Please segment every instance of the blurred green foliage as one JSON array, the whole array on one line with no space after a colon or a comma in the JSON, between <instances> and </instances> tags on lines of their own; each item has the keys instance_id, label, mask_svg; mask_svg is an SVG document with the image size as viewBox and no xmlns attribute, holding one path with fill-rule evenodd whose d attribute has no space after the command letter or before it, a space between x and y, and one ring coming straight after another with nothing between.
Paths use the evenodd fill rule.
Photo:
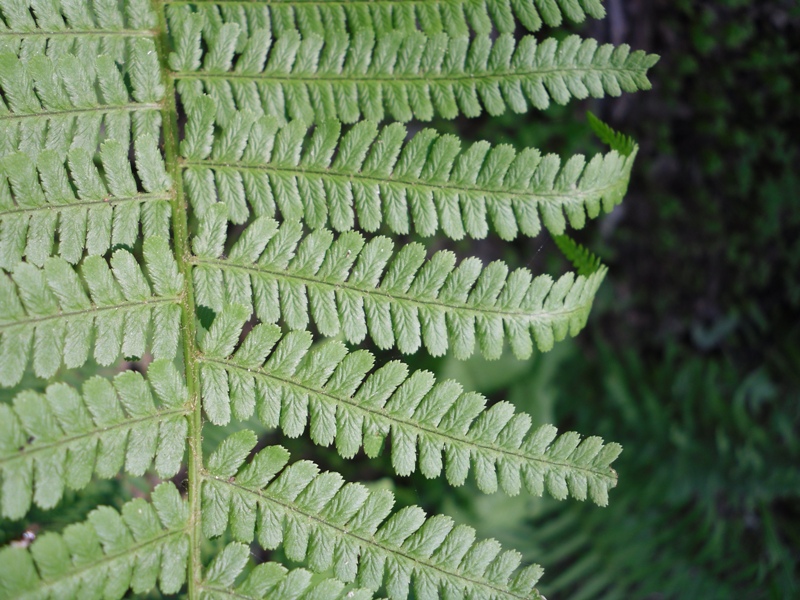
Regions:
<instances>
[{"instance_id":1,"label":"blurred green foliage","mask_svg":"<svg viewBox=\"0 0 800 600\"><path fill-rule=\"evenodd\" d=\"M656 92L616 121L630 121L635 137L647 140L625 223L613 240L632 290L656 289L642 315L663 337L688 336L687 342L704 350L737 345L750 366L765 360L788 376L795 366L787 361L800 331L794 317L800 305L800 174L795 167L800 159L800 145L796 140L800 119L796 98L800 87L800 12L795 1L742 1L700 2L686 0L654 9L652 44L664 56ZM736 342L735 333L748 338Z\"/></svg>"}]
</instances>

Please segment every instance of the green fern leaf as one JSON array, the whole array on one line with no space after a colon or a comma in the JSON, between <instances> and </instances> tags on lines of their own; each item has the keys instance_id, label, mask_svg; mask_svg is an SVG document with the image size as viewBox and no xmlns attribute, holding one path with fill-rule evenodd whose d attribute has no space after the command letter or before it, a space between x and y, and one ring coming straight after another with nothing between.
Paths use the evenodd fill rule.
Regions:
<instances>
[{"instance_id":1,"label":"green fern leaf","mask_svg":"<svg viewBox=\"0 0 800 600\"><path fill-rule=\"evenodd\" d=\"M57 54L53 47L48 55L22 53L20 58L15 53L7 51L0 53L0 91L7 102L0 102L0 157L20 150L35 159L42 150L49 149L62 159L71 148L81 148L93 155L102 136L128 147L132 129L134 137L149 134L158 140L161 122L160 110L165 90L161 80L153 41L145 38L128 41L129 51L137 68L129 74L132 89L127 89L123 76L110 55L83 57L70 53Z\"/></svg>"},{"instance_id":2,"label":"green fern leaf","mask_svg":"<svg viewBox=\"0 0 800 600\"><path fill-rule=\"evenodd\" d=\"M90 4L73 0L3 0L0 4L0 49L25 57L31 57L44 54L47 49L53 57L72 54L89 59L90 65L100 54L109 55L116 63L125 64L131 41L140 38L153 38L158 19L149 0L124 0L120 2L96 1Z\"/></svg>"},{"instance_id":3,"label":"green fern leaf","mask_svg":"<svg viewBox=\"0 0 800 600\"><path fill-rule=\"evenodd\" d=\"M631 138L616 131L593 115L590 111L587 115L589 123L596 135L605 143L625 157L635 153L638 146Z\"/></svg>"},{"instance_id":4,"label":"green fern leaf","mask_svg":"<svg viewBox=\"0 0 800 600\"><path fill-rule=\"evenodd\" d=\"M292 329L306 329L310 311L319 330L328 337L343 332L348 342L359 343L368 334L381 349L395 346L404 353L415 353L423 343L432 356L444 355L450 347L459 359L472 355L476 340L482 353L489 358L499 358L506 338L517 357L526 358L532 353L532 339L543 352L568 334L574 335L585 325L594 295L605 274L604 267L588 277L566 274L555 282L547 275L534 278L523 268L510 273L503 263L495 262L482 269L478 259L466 259L456 268L454 253L442 250L426 261L424 246L411 243L392 256L393 243L385 237L376 237L366 243L358 233L346 232L337 238L322 228L301 239L301 226L288 222L279 227L275 221L262 217L253 222L232 247L227 259L221 259L225 237L225 205L219 204L209 211L194 244L195 255L193 275L198 303L218 311L235 302L251 308L264 323L282 320Z\"/></svg>"},{"instance_id":5,"label":"green fern leaf","mask_svg":"<svg viewBox=\"0 0 800 600\"><path fill-rule=\"evenodd\" d=\"M53 150L44 150L38 156L37 165L31 164L29 154L18 152L0 159L0 173L6 177L11 187L0 187L0 266L10 270L24 257L32 264L41 267L53 252L55 234L58 230L60 257L75 265L83 256L85 249L91 255L103 255L111 248L122 247L133 248L139 235L139 223L145 238L157 237L168 238L170 227L170 181L164 170L163 160L158 152L156 139L148 133L136 139L136 168L138 177L143 183L144 191L138 191L128 159L128 149L113 138L102 143L100 155L105 177L101 178L90 153L81 148L71 149L66 162Z\"/></svg>"},{"instance_id":6,"label":"green fern leaf","mask_svg":"<svg viewBox=\"0 0 800 600\"><path fill-rule=\"evenodd\" d=\"M213 139L213 100L199 100L191 115L184 149L187 190L195 211L203 214L214 197L226 203L233 223L245 222L251 210L258 215L275 216L276 204L285 220L302 219L313 229L329 224L336 231L352 230L357 216L360 229L373 232L383 224L396 234L409 233L411 220L415 231L424 236L434 235L439 229L450 238L484 238L491 229L509 241L520 233L533 237L541 231L540 216L552 234L565 232L565 212L571 227L582 228L586 219L611 210L625 195L636 151L635 146L624 156L615 151L587 160L579 154L562 163L555 155L544 155L532 148L518 153L507 145L492 147L483 141L462 152L460 141L453 135L440 136L432 129L423 130L406 143L407 129L399 123L380 129L369 121L361 121L342 137L339 121L321 122L311 134L297 121L280 128L274 117L257 118L252 114L237 114L222 132L213 148L207 140Z\"/></svg>"},{"instance_id":7,"label":"green fern leaf","mask_svg":"<svg viewBox=\"0 0 800 600\"><path fill-rule=\"evenodd\" d=\"M195 13L183 6L169 5L169 14L174 28L186 19L203 19L206 30L214 31L227 24L236 24L242 32L258 28L274 31L279 34L295 29L305 36L312 34L323 35L331 30L344 33L349 29L371 29L379 36L396 30L415 31L418 27L426 33L432 34L444 31L451 34L468 34L470 28L478 34L489 34L494 26L502 33L514 33L517 18L529 31L536 31L545 23L551 26L560 26L563 17L575 22L582 22L586 17L601 18L605 13L600 0L490 0L484 4L465 0L446 1L440 0L418 0L378 3L362 1L327 0L323 2L311 2L283 0L264 4L240 2L216 6L211 2L194 2L199 10ZM236 44L245 45L245 40L240 37Z\"/></svg>"},{"instance_id":8,"label":"green fern leaf","mask_svg":"<svg viewBox=\"0 0 800 600\"><path fill-rule=\"evenodd\" d=\"M564 255L573 265L580 276L588 277L604 268L599 258L583 246L574 241L573 239L565 235L553 236L554 242Z\"/></svg>"},{"instance_id":9,"label":"green fern leaf","mask_svg":"<svg viewBox=\"0 0 800 600\"><path fill-rule=\"evenodd\" d=\"M374 590L384 585L390 598L406 598L412 585L416 598L461 597L467 592L484 598L498 599L539 597L533 587L541 574L540 566L534 565L519 569L520 555L512 551L501 552L500 544L493 540L475 541L475 531L442 516L427 518L420 508L412 506L390 514L394 499L389 491L371 492L359 484L346 484L338 473L323 473L311 462L301 461L286 467L290 455L282 447L268 447L257 453L249 464L244 465L244 458L257 442L253 432L242 431L224 441L210 459L209 473L203 487L204 531L209 536L222 535L229 522L234 539L251 541L258 522L256 536L261 547L271 549L281 544L289 559L307 561L315 571L331 570L341 580Z\"/></svg>"},{"instance_id":10,"label":"green fern leaf","mask_svg":"<svg viewBox=\"0 0 800 600\"><path fill-rule=\"evenodd\" d=\"M231 22L212 32L206 42L209 48L199 72L179 63L179 55L195 56L201 35L176 39L177 49L171 60L184 104L191 110L204 91L217 102L217 123L227 127L236 108L306 122L336 119L351 124L361 117L378 122L387 117L403 122L413 119L429 120L436 114L452 119L459 114L474 117L485 111L496 116L508 108L517 113L526 112L529 104L540 109L548 108L551 100L563 105L572 98L614 96L651 87L645 73L657 60L640 51L631 53L627 46L600 46L594 41L571 36L560 42L550 39L539 44L531 35L516 42L511 34L502 34L493 42L487 35L474 38L436 34L429 37L420 32L393 32L377 38L371 30L362 30L350 37L303 35L291 30L273 40L267 30L255 30L243 48L244 65L240 70L235 46L240 27ZM346 55L348 60L332 62L329 57Z\"/></svg>"},{"instance_id":11,"label":"green fern leaf","mask_svg":"<svg viewBox=\"0 0 800 600\"><path fill-rule=\"evenodd\" d=\"M120 598L130 588L136 593L148 592L158 584L163 593L177 593L184 584L189 547L186 531L189 516L186 504L172 483L163 483L152 491L152 504L138 498L128 502L119 513L110 507L100 507L90 514L87 522L70 525L61 534L47 533L38 538L29 548L7 547L0 550L0 596L20 600L39 598L57 598L67 600L74 598L101 597Z\"/></svg>"},{"instance_id":12,"label":"green fern leaf","mask_svg":"<svg viewBox=\"0 0 800 600\"><path fill-rule=\"evenodd\" d=\"M201 598L369 598L384 591L392 598L538 598L539 566L520 567L520 555L447 518L410 507L392 512L393 494L350 483L306 460L293 463L279 445L252 452L261 441L248 429L230 434L206 457L202 435L214 440L220 426L257 416L264 426L335 448L344 458L379 456L386 444L396 474L422 473L461 486L472 473L479 490L590 499L604 506L617 478L611 466L621 447L540 424L505 401L495 402L394 360L379 366L371 353L325 337L413 353L424 347L432 355L501 357L505 344L523 358L581 330L606 270L592 254L561 235L612 209L625 193L638 146L590 116L590 124L612 151L588 160L579 154L567 159L480 141L465 149L454 136L379 122L493 114L649 88L647 73L657 57L572 36L539 40L515 31L604 16L601 0L462 0L157 2L146 0L0 0L0 386L14 389L0 399L0 514L9 520L41 519L42 529L0 548L0 598L85 599L161 594ZM535 236L544 225L579 271L557 279L469 258L407 242L398 251L387 236L366 237L356 230L464 238ZM187 498L167 482L120 508L97 507L82 521L51 532L47 515L97 479L137 477L143 485L180 474ZM250 564L249 544L254 540L307 567L290 570L276 563Z\"/></svg>"},{"instance_id":13,"label":"green fern leaf","mask_svg":"<svg viewBox=\"0 0 800 600\"><path fill-rule=\"evenodd\" d=\"M100 365L109 365L121 356L140 357L144 355L149 333L152 338L150 346L155 357L173 358L177 350L180 310L177 302L183 282L164 238L151 238L145 245L145 265L152 274L150 283L133 256L125 250L114 251L110 263L100 257L89 257L81 265L81 276L61 258L49 258L42 269L20 262L9 277L0 277L0 384L9 387L20 382L29 358L32 354L34 371L39 377L49 378L57 372L63 362L67 368L83 366L89 356L92 334L95 334L94 357Z\"/></svg>"},{"instance_id":14,"label":"green fern leaf","mask_svg":"<svg viewBox=\"0 0 800 600\"><path fill-rule=\"evenodd\" d=\"M423 370L409 375L407 366L395 360L372 372L374 357L363 349L350 354L342 343L331 341L314 347L309 332L295 332L282 336L278 327L260 324L251 331L237 351L233 352L249 310L232 310L221 314L199 345L205 354L200 357L203 405L211 423L225 426L232 417L245 421L255 413L267 428L280 427L289 438L302 435L308 425L312 441L324 446L334 443L340 455L351 459L362 446L370 457L378 456L391 432L393 465L398 475L408 475L418 467L426 477L437 477L445 469L450 485L463 485L471 468L480 489L490 494L499 488L514 496L524 485L533 495L541 495L544 489L560 500L569 494L583 501L588 495L599 505L607 504L608 490L616 485L616 472L609 466L622 449L616 444L603 445L599 437L582 440L573 432L556 437L556 429L546 425L531 432L531 418L503 401L487 409L485 398L475 393L465 393L455 381L436 383L432 374Z\"/></svg>"},{"instance_id":15,"label":"green fern leaf","mask_svg":"<svg viewBox=\"0 0 800 600\"><path fill-rule=\"evenodd\" d=\"M202 585L202 598L215 599L233 598L251 600L259 600L263 598L307 598L317 600L370 600L373 596L372 592L364 589L352 589L336 579L315 579L312 573L304 569L288 570L280 564L269 562L260 564L250 571L244 581L234 587L235 580L244 570L250 557L249 547L240 543L230 543L222 550L210 565L205 579Z\"/></svg>"},{"instance_id":16,"label":"green fern leaf","mask_svg":"<svg viewBox=\"0 0 800 600\"><path fill-rule=\"evenodd\" d=\"M5 518L18 519L24 516L33 500L41 509L53 508L61 498L64 488L79 490L88 485L93 473L102 478L114 477L124 465L128 473L141 476L153 462L159 477L171 477L178 472L184 452L187 429L186 414L187 390L181 376L171 361L161 359L150 364L148 371L149 384L135 371L127 371L116 376L113 387L107 379L96 376L83 383L83 394L64 383L51 384L43 395L28 390L18 394L12 405L0 404L0 472L3 478L2 513ZM159 407L154 403L153 390L160 401Z\"/></svg>"}]
</instances>

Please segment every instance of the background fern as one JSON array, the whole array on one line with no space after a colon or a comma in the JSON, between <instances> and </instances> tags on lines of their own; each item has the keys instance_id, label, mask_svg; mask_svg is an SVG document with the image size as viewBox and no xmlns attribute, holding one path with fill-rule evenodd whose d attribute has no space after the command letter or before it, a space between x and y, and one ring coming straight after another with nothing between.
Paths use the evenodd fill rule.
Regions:
<instances>
[{"instance_id":1,"label":"background fern","mask_svg":"<svg viewBox=\"0 0 800 600\"><path fill-rule=\"evenodd\" d=\"M51 510L102 478L132 477L138 497L95 508L79 499L74 522L33 533L0 549L0 598L118 597L152 592L204 597L537 597L542 568L450 518L396 502L393 492L353 483L265 440L278 429L288 440L303 435L349 459L361 450L372 459L386 452L398 477L414 472L461 487L472 476L480 491L586 500L605 506L617 481L618 444L555 429L502 401L494 401L397 360L376 362L374 353L345 346L367 340L377 349L468 359L475 351L498 360L507 346L522 360L582 330L607 269L577 244L558 239L580 272L553 278L436 248L436 241L403 242L395 254L387 234L446 235L449 239L534 236L544 227L557 236L611 211L625 193L638 146L595 120L593 126L612 150L589 159L478 141L464 150L456 137L393 122L514 112L646 89L656 56L576 36L544 38L514 32L604 15L596 0L489 0L482 2L284 3L0 0L0 385L15 389L0 406L0 506L4 519L23 520L32 508ZM248 563L252 541L292 566ZM95 364L116 371L92 374Z\"/></svg>"}]
</instances>

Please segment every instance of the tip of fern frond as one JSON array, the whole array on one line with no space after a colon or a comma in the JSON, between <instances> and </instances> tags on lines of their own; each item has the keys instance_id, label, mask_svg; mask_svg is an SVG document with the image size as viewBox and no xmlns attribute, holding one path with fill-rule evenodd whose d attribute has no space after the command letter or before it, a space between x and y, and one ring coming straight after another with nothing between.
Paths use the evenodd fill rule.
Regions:
<instances>
[{"instance_id":1,"label":"tip of fern frond","mask_svg":"<svg viewBox=\"0 0 800 600\"><path fill-rule=\"evenodd\" d=\"M590 127L598 138L612 149L627 157L633 154L636 150L638 146L631 138L615 130L596 116L591 111L587 111L587 119Z\"/></svg>"},{"instance_id":2,"label":"tip of fern frond","mask_svg":"<svg viewBox=\"0 0 800 600\"><path fill-rule=\"evenodd\" d=\"M552 237L556 245L561 252L573 265L577 271L578 275L588 277L600 271L604 268L600 258L581 245L576 242L570 237L566 235L553 235Z\"/></svg>"}]
</instances>

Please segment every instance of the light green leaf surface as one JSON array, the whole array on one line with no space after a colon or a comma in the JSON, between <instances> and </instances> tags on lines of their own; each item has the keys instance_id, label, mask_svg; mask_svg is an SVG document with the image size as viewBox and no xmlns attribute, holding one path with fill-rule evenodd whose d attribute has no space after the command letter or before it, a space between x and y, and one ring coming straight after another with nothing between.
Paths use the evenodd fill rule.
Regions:
<instances>
[{"instance_id":1,"label":"light green leaf surface","mask_svg":"<svg viewBox=\"0 0 800 600\"><path fill-rule=\"evenodd\" d=\"M397 123L379 129L373 122L361 121L342 136L340 122L327 120L314 128L313 133L296 121L279 128L276 118L240 112L225 129L213 149L208 141L213 130L211 99L203 96L187 127L194 139L204 129L203 140L184 146L186 187L194 209L202 213L218 198L227 205L229 218L235 223L245 222L251 210L256 215L273 217L278 209L285 220L302 219L312 230L329 224L336 231L352 230L357 220L359 228L371 232L385 226L398 235L414 232L427 237L440 232L453 239L486 237L491 230L507 241L519 235L536 236L544 225L553 234L563 234L568 219L570 227L582 228L585 222L613 209L625 194L638 147L587 158L578 154L563 162L552 154L544 155L534 148L517 152L508 145L493 146L481 141L465 149L454 135L441 136L431 129L422 130L406 142L407 128Z\"/></svg>"},{"instance_id":2,"label":"light green leaf surface","mask_svg":"<svg viewBox=\"0 0 800 600\"><path fill-rule=\"evenodd\" d=\"M502 401L487 408L486 398L474 392L465 392L456 381L437 382L427 370L410 373L405 365L394 360L373 371L374 357L362 349L349 354L344 344L332 341L314 346L309 332L292 332L282 337L277 326L257 325L233 355L210 344L200 360L204 409L213 424L226 425L232 416L243 421L256 414L267 428L280 427L288 437L298 437L308 428L312 441L324 446L334 444L341 455L351 459L362 447L370 458L382 453L386 438L391 434L391 459L397 475L406 476L418 468L427 478L437 477L444 470L451 485L462 485L471 470L479 488L488 494L500 489L514 496L523 488L537 496L545 490L560 500L570 495L584 501L588 496L599 505L607 505L608 491L616 485L617 475L610 465L622 449L616 444L604 445L599 437L583 439L573 431L556 437L556 428L546 425L532 430L532 418ZM256 442L249 431L232 435L222 444L209 468L211 474L221 478L232 476L231 464L242 461ZM243 313L238 322L224 313L216 322L224 322L230 339L237 338L246 317Z\"/></svg>"},{"instance_id":3,"label":"light green leaf surface","mask_svg":"<svg viewBox=\"0 0 800 600\"><path fill-rule=\"evenodd\" d=\"M477 259L469 257L456 266L456 257L451 251L440 251L426 260L426 249L418 243L407 244L394 254L391 239L376 236L367 243L357 232L345 232L337 238L322 228L301 239L302 227L290 221L279 226L266 216L256 219L231 248L227 260L217 255L222 253L226 221L220 204L203 224L194 245L193 274L198 304L220 311L232 304L245 305L249 312L239 317L245 320L253 311L263 323L281 320L294 330L306 330L311 316L320 332L329 337L343 333L348 342L359 343L368 335L379 348L397 347L403 353L414 353L422 346L435 357L452 350L458 358L468 358L476 345L487 358L499 358L506 339L517 357L528 358L534 345L547 352L555 342L576 334L585 324L595 294L607 271L603 266L584 277L569 273L554 281L547 274L535 277L524 268L510 272L500 260L483 267Z\"/></svg>"},{"instance_id":4,"label":"light green leaf surface","mask_svg":"<svg viewBox=\"0 0 800 600\"><path fill-rule=\"evenodd\" d=\"M443 515L428 516L416 505L393 511L393 493L348 482L304 459L289 465L289 452L234 424L253 418L290 439L303 435L351 460L362 449L369 460L387 449L396 474L422 473L461 486L471 474L478 489L608 502L619 445L534 423L530 416L394 360L379 365L369 351L345 346L368 341L379 349L499 358L506 344L522 359L582 329L606 270L595 256L562 234L612 210L625 194L638 146L590 115L589 124L610 150L606 155L565 157L481 141L465 147L455 136L403 126L404 121L494 115L647 89L655 56L570 35L533 37L522 33L605 15L601 0L277 0L270 2L151 0L0 0L0 386L10 389L0 405L0 515L30 529L0 549L0 599L74 600L161 597L333 600L373 598L536 598L541 568ZM536 236L545 227L578 270L556 279L469 256L459 259L434 238L428 246L386 234L468 238ZM138 498L86 509L78 522L68 523L73 497L103 478L119 478L119 487ZM249 543L258 544L302 565L252 564Z\"/></svg>"},{"instance_id":5,"label":"light green leaf surface","mask_svg":"<svg viewBox=\"0 0 800 600\"><path fill-rule=\"evenodd\" d=\"M0 550L0 597L21 600L40 598L78 599L98 597L120 598L130 588L135 593L149 592L158 584L163 593L178 593L185 581L189 546L186 531L189 510L172 483L163 483L153 490L150 504L141 498L125 503L120 513L109 507L100 507L91 512L86 522L69 525L61 534L48 532L34 541L29 548L7 547Z\"/></svg>"},{"instance_id":6,"label":"light green leaf surface","mask_svg":"<svg viewBox=\"0 0 800 600\"><path fill-rule=\"evenodd\" d=\"M320 473L317 466L307 461L297 462L287 467L288 453L280 447L268 447L256 454L251 462L242 466L235 477L223 478L209 476L203 486L204 530L209 537L223 534L229 523L234 539L248 543L255 537L263 548L272 549L280 545L291 560L305 560L316 571L332 570L338 579L375 591L383 585L391 599L406 598L411 590L417 598L461 597L466 593L493 599L539 598L533 587L542 573L538 564L520 568L520 555L513 551L504 551L496 540L475 541L475 530L439 515L428 518L419 506L408 507L392 513L393 495L387 491L370 492L361 484L349 484L337 473Z\"/></svg>"}]
</instances>

